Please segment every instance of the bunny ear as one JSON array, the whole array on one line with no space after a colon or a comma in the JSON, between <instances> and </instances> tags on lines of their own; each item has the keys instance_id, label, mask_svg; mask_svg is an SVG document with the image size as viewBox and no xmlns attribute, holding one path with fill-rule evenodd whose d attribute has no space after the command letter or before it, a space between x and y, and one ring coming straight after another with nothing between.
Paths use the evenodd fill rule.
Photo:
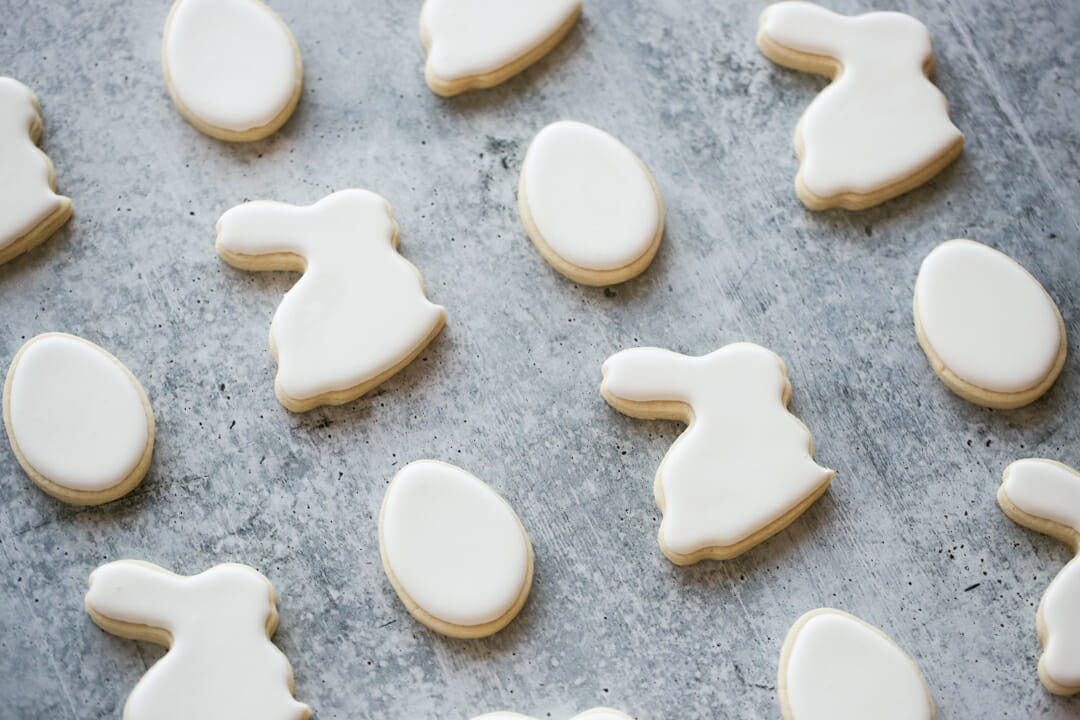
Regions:
<instances>
[{"instance_id":1,"label":"bunny ear","mask_svg":"<svg viewBox=\"0 0 1080 720\"><path fill-rule=\"evenodd\" d=\"M693 358L664 349L647 347L628 349L611 356L603 365L603 382L600 391L607 401L622 412L635 417L654 418L672 416L658 407L650 414L637 414L626 403L687 403L688 389L692 386L691 372L698 358ZM677 412L674 417L680 417L684 412Z\"/></svg>"},{"instance_id":2,"label":"bunny ear","mask_svg":"<svg viewBox=\"0 0 1080 720\"><path fill-rule=\"evenodd\" d=\"M759 46L768 57L779 64L829 75L833 74L834 63L826 60L818 65L809 62L805 55L838 58L842 51L843 40L848 35L850 26L849 18L812 3L797 1L787 1L772 4L761 14L758 42ZM790 52L798 53L800 57L792 58Z\"/></svg>"},{"instance_id":3,"label":"bunny ear","mask_svg":"<svg viewBox=\"0 0 1080 720\"><path fill-rule=\"evenodd\" d=\"M155 565L139 561L123 560L100 566L90 576L89 589L85 597L85 606L95 623L113 634L136 639L143 639L168 644L169 631L176 618L176 609L183 600L182 578Z\"/></svg>"},{"instance_id":4,"label":"bunny ear","mask_svg":"<svg viewBox=\"0 0 1080 720\"><path fill-rule=\"evenodd\" d=\"M1006 468L998 495L999 504L1004 512L1017 523L1055 538L1071 547L1074 552L1080 552L1080 473L1060 463L1044 459L1025 459L1014 462Z\"/></svg>"},{"instance_id":5,"label":"bunny ear","mask_svg":"<svg viewBox=\"0 0 1080 720\"><path fill-rule=\"evenodd\" d=\"M257 270L264 269L266 261L257 256L284 254L305 255L305 246L303 242L305 218L311 217L311 209L272 201L256 201L233 207L222 215L217 224L217 249L220 256L232 265L245 269Z\"/></svg>"}]
</instances>

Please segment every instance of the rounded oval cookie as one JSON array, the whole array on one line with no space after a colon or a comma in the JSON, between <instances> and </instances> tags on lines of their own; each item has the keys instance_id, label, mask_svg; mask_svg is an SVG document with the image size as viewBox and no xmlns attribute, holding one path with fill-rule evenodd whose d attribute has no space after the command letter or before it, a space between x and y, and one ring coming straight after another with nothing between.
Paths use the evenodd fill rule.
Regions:
<instances>
[{"instance_id":1,"label":"rounded oval cookie","mask_svg":"<svg viewBox=\"0 0 1080 720\"><path fill-rule=\"evenodd\" d=\"M11 446L21 466L36 484L53 497L78 505L95 505L117 499L138 485L150 465L155 429L153 413L143 388L129 370L109 352L81 338L61 333L47 333L29 340L16 355L7 374L3 400L4 420Z\"/></svg>"},{"instance_id":2,"label":"rounded oval cookie","mask_svg":"<svg viewBox=\"0 0 1080 720\"><path fill-rule=\"evenodd\" d=\"M996 408L1016 408L1033 402L1050 388L1063 367L1067 348L1064 322L1057 307L1038 281L1010 256L971 240L953 240L936 247L923 261L914 290L914 316L918 339L936 373L953 392L976 404Z\"/></svg>"},{"instance_id":3,"label":"rounded oval cookie","mask_svg":"<svg viewBox=\"0 0 1080 720\"><path fill-rule=\"evenodd\" d=\"M561 121L549 125L538 134L528 150L520 177L518 198L521 217L527 233L543 257L559 272L578 283L594 286L615 284L636 277L650 264L657 251L663 234L664 210L659 191L648 169L627 147L606 132L581 122Z\"/></svg>"},{"instance_id":4,"label":"rounded oval cookie","mask_svg":"<svg viewBox=\"0 0 1080 720\"><path fill-rule=\"evenodd\" d=\"M930 691L919 669L909 656L880 630L851 615L837 610L825 608L811 611L798 620L789 632L781 654L778 683L778 691L784 720L864 720L869 717L879 720L935 720L935 710Z\"/></svg>"},{"instance_id":5,"label":"rounded oval cookie","mask_svg":"<svg viewBox=\"0 0 1080 720\"><path fill-rule=\"evenodd\" d=\"M519 73L548 53L572 28L581 12L584 0L426 0L421 10L420 23L421 40L428 54L425 70L426 81L432 91L441 96L452 96L471 89L492 87Z\"/></svg>"},{"instance_id":6,"label":"rounded oval cookie","mask_svg":"<svg viewBox=\"0 0 1080 720\"><path fill-rule=\"evenodd\" d=\"M165 78L173 101L186 120L205 134L227 141L255 141L272 134L288 120L298 102L302 84L302 64L299 49L289 29L272 10L257 0L176 0L165 25L162 53Z\"/></svg>"},{"instance_id":7,"label":"rounded oval cookie","mask_svg":"<svg viewBox=\"0 0 1080 720\"><path fill-rule=\"evenodd\" d=\"M379 520L380 549L384 568L391 583L409 611L418 620L437 632L457 638L487 637L504 627L518 614L530 591L533 572L533 556L530 542L514 510L490 487L466 471L445 463L427 460L410 463L395 476L385 495Z\"/></svg>"}]
</instances>

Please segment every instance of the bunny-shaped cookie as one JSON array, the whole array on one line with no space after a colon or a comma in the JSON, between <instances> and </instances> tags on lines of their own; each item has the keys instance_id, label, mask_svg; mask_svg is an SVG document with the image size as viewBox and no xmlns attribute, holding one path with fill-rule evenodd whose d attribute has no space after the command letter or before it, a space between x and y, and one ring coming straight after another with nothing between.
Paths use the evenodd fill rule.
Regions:
<instances>
[{"instance_id":1,"label":"bunny-shaped cookie","mask_svg":"<svg viewBox=\"0 0 1080 720\"><path fill-rule=\"evenodd\" d=\"M1080 554L1080 473L1060 463L1043 459L1025 459L1013 463L1005 469L997 497L1000 507L1014 522L1059 540ZM1036 622L1037 634L1044 648L1038 669L1043 684L1052 694L1071 695L1080 692L1080 568L1080 555L1061 570L1045 591L1037 611Z\"/></svg>"},{"instance_id":2,"label":"bunny-shaped cookie","mask_svg":"<svg viewBox=\"0 0 1080 720\"><path fill-rule=\"evenodd\" d=\"M71 199L56 194L56 179L52 161L36 146L42 127L39 104L35 94L26 86L10 77L0 77L0 158L4 159L0 167L0 263L6 262L46 240L70 218L72 211Z\"/></svg>"},{"instance_id":3,"label":"bunny-shaped cookie","mask_svg":"<svg viewBox=\"0 0 1080 720\"><path fill-rule=\"evenodd\" d=\"M813 462L810 432L786 407L792 392L783 361L769 350L750 343L734 343L703 357L690 357L657 348L627 349L607 359L603 368L602 396L623 414L646 419L677 419L690 425L672 445L656 473L653 492L664 516L659 533L661 548L670 561L684 566L706 558L723 559L734 557L786 527L825 491L834 473Z\"/></svg>"},{"instance_id":4,"label":"bunny-shaped cookie","mask_svg":"<svg viewBox=\"0 0 1080 720\"><path fill-rule=\"evenodd\" d=\"M960 153L965 137L950 120L946 98L928 78L935 64L929 30L919 20L899 12L875 12L853 17L843 16L808 2L788 1L771 5L762 13L757 41L764 55L781 65L834 78L806 110L796 129L795 146L802 163L795 184L800 199L813 211L837 206L853 210L873 206L917 187L937 174Z\"/></svg>"},{"instance_id":5,"label":"bunny-shaped cookie","mask_svg":"<svg viewBox=\"0 0 1080 720\"><path fill-rule=\"evenodd\" d=\"M307 720L310 709L294 699L292 670L284 654L270 641L278 620L274 590L267 579L249 566L225 563L193 576L181 577L149 563L124 559L101 566L91 574L85 605L94 622L111 634L168 645L170 651L147 671L128 697L124 710L124 720Z\"/></svg>"},{"instance_id":6,"label":"bunny-shaped cookie","mask_svg":"<svg viewBox=\"0 0 1080 720\"><path fill-rule=\"evenodd\" d=\"M445 309L426 300L422 279L416 268L397 253L398 227L387 202L380 196L365 190L344 190L306 207L261 201L237 206L224 213L218 223L217 253L229 264L246 270L295 270L304 275L284 297L275 314L270 329L270 348L279 365L275 386L278 399L289 409L299 413L321 405L340 405L359 397L403 368L434 338L444 323Z\"/></svg>"}]
</instances>

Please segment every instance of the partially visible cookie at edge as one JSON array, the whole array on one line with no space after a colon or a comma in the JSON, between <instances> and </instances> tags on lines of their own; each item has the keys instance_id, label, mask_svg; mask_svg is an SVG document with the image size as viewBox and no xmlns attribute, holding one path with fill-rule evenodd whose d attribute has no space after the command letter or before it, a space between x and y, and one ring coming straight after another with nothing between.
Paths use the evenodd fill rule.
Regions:
<instances>
[{"instance_id":1,"label":"partially visible cookie at edge","mask_svg":"<svg viewBox=\"0 0 1080 720\"><path fill-rule=\"evenodd\" d=\"M420 36L428 55L424 76L431 90L441 96L453 96L469 90L493 87L519 73L545 55L559 43L575 24L581 12L583 0L425 0L420 17Z\"/></svg>"},{"instance_id":2,"label":"partially visible cookie at edge","mask_svg":"<svg viewBox=\"0 0 1080 720\"><path fill-rule=\"evenodd\" d=\"M289 28L271 9L258 0L176 0L167 18L162 43L163 71L171 98L184 119L205 134L224 141L247 142L262 139L276 132L291 116L300 98L303 71L300 50Z\"/></svg>"},{"instance_id":3,"label":"partially visible cookie at edge","mask_svg":"<svg viewBox=\"0 0 1080 720\"><path fill-rule=\"evenodd\" d=\"M69 198L57 194L55 169L50 159L37 145L42 129L42 119L38 98L29 87L11 77L0 77L0 152L4 165L0 180L0 263L6 262L42 243L67 222L72 213L72 204Z\"/></svg>"},{"instance_id":4,"label":"partially visible cookie at edge","mask_svg":"<svg viewBox=\"0 0 1080 720\"><path fill-rule=\"evenodd\" d=\"M1005 469L997 497L1001 510L1017 524L1054 538L1068 546L1074 554L1080 553L1080 472L1053 460L1035 458L1015 461ZM1036 615L1036 631L1043 650L1038 666L1039 676L1046 690L1058 695L1072 695L1080 692L1080 614L1076 611L1080 604L1080 554L1068 562L1044 591Z\"/></svg>"}]
</instances>

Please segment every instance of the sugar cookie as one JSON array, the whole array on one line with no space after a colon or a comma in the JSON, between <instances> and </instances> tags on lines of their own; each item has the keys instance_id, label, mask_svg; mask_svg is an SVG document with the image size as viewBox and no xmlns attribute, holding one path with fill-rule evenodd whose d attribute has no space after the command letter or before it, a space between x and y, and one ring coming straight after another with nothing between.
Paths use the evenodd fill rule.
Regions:
<instances>
[{"instance_id":1,"label":"sugar cookie","mask_svg":"<svg viewBox=\"0 0 1080 720\"><path fill-rule=\"evenodd\" d=\"M426 80L431 90L440 96L453 96L471 89L493 87L519 73L548 53L572 28L581 12L584 0L425 0L420 17L421 39L428 54L425 72Z\"/></svg>"},{"instance_id":2,"label":"sugar cookie","mask_svg":"<svg viewBox=\"0 0 1080 720\"><path fill-rule=\"evenodd\" d=\"M311 709L293 698L293 674L286 656L270 641L278 622L275 592L269 581L252 567L236 564L221 564L194 576L179 576L147 562L123 560L99 566L91 575L84 605L94 622L107 632L126 638L156 643L170 648L166 655L147 670L125 701L123 720L234 720L238 718L257 718L261 720L307 720Z\"/></svg>"},{"instance_id":3,"label":"sugar cookie","mask_svg":"<svg viewBox=\"0 0 1080 720\"><path fill-rule=\"evenodd\" d=\"M883 632L856 617L837 610L825 608L812 611L802 616L789 631L781 654L778 683L778 691L783 720L934 720L936 713L928 686L915 662Z\"/></svg>"},{"instance_id":4,"label":"sugar cookie","mask_svg":"<svg viewBox=\"0 0 1080 720\"><path fill-rule=\"evenodd\" d=\"M593 286L609 285L629 280L646 269L657 252L664 229L664 209L658 188L646 167L627 147L607 133L583 123L563 121L549 125L538 134L527 152L520 178L518 196L520 213L526 232L544 258L559 272L578 283Z\"/></svg>"},{"instance_id":5,"label":"sugar cookie","mask_svg":"<svg viewBox=\"0 0 1080 720\"><path fill-rule=\"evenodd\" d=\"M75 505L97 505L121 497L138 485L149 467L154 443L155 425L152 409L141 384L123 364L108 352L87 340L61 333L47 333L32 338L18 351L8 371L3 394L3 416L10 443L17 460L29 477L47 494Z\"/></svg>"},{"instance_id":6,"label":"sugar cookie","mask_svg":"<svg viewBox=\"0 0 1080 720\"><path fill-rule=\"evenodd\" d=\"M531 543L515 512L493 489L466 471L445 463L429 460L412 462L397 473L386 492L379 518L379 541L383 566L393 587L413 617L438 633L459 638L487 637L506 626L520 611L529 595L533 574L533 556Z\"/></svg>"},{"instance_id":7,"label":"sugar cookie","mask_svg":"<svg viewBox=\"0 0 1080 720\"><path fill-rule=\"evenodd\" d=\"M1002 485L997 494L999 505L1009 518L1021 525L1054 538L1065 544L1075 553L1080 553L1080 473L1060 463L1042 459L1027 459L1011 463L1004 472ZM1080 558L1073 558L1058 574L1045 591L1036 614L1037 635L1044 649L1037 670L1044 685L1053 694L1070 695L1080 692L1080 592Z\"/></svg>"},{"instance_id":8,"label":"sugar cookie","mask_svg":"<svg viewBox=\"0 0 1080 720\"><path fill-rule=\"evenodd\" d=\"M10 77L0 77L0 156L4 159L0 174L0 242L0 263L6 262L43 242L68 221L72 213L72 204L69 198L56 194L56 179L53 164L36 144L41 134L42 122L38 99L28 87Z\"/></svg>"},{"instance_id":9,"label":"sugar cookie","mask_svg":"<svg viewBox=\"0 0 1080 720\"><path fill-rule=\"evenodd\" d=\"M1027 405L1043 395L1053 384L1064 365L1067 349L1065 324L1057 307L1038 281L1011 257L971 240L953 240L938 246L924 259L916 282L913 305L917 337L935 372L949 389L973 403L994 408L1010 409Z\"/></svg>"},{"instance_id":10,"label":"sugar cookie","mask_svg":"<svg viewBox=\"0 0 1080 720\"><path fill-rule=\"evenodd\" d=\"M607 708L596 708L580 714L570 720L632 720L631 717L618 711ZM527 716L510 712L497 712L486 714L472 719L475 720L534 720Z\"/></svg>"},{"instance_id":11,"label":"sugar cookie","mask_svg":"<svg viewBox=\"0 0 1080 720\"><path fill-rule=\"evenodd\" d=\"M783 361L769 350L750 343L734 343L703 357L691 357L658 348L635 348L616 353L604 363L601 394L616 410L636 418L680 420L690 426L671 446L655 475L654 488L655 499L664 516L658 536L662 551L672 562L683 566L705 559L725 559L737 556L786 527L826 491L834 472L814 463L811 435L805 425L786 409L792 390Z\"/></svg>"},{"instance_id":12,"label":"sugar cookie","mask_svg":"<svg viewBox=\"0 0 1080 720\"><path fill-rule=\"evenodd\" d=\"M252 141L264 138L275 132L289 119L299 100L302 84L302 63L299 49L288 27L270 8L257 0L175 0L165 26L162 51L165 79L172 99L182 116L201 132L225 141Z\"/></svg>"},{"instance_id":13,"label":"sugar cookie","mask_svg":"<svg viewBox=\"0 0 1080 720\"><path fill-rule=\"evenodd\" d=\"M766 57L781 65L835 79L814 99L798 123L794 144L801 163L795 186L800 199L811 210L839 207L855 210L870 207L909 191L931 179L959 155L965 138L949 117L947 99L929 79L935 64L930 33L923 23L900 12L875 12L852 17L843 16L808 2L780 2L769 6L761 15L757 44Z\"/></svg>"},{"instance_id":14,"label":"sugar cookie","mask_svg":"<svg viewBox=\"0 0 1080 720\"><path fill-rule=\"evenodd\" d=\"M321 405L341 405L361 396L409 364L444 326L445 309L426 300L422 278L416 268L396 252L400 233L388 203L380 196L364 190L344 190L305 207L263 201L246 203L226 211L218 222L217 252L226 263L245 270L293 270L304 275L284 297L271 322L270 347L279 367L274 388L281 403L291 411L302 412Z\"/></svg>"}]
</instances>

